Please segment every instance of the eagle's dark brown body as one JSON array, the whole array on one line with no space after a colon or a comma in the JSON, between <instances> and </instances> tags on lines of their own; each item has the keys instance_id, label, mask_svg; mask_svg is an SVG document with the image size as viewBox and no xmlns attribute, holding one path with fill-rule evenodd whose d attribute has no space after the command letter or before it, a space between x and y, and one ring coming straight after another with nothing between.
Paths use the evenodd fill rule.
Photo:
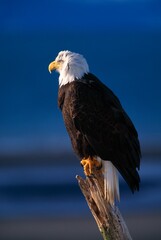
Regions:
<instances>
[{"instance_id":1,"label":"eagle's dark brown body","mask_svg":"<svg viewBox=\"0 0 161 240\"><path fill-rule=\"evenodd\" d=\"M92 156L98 156L103 160L110 160L127 182L132 191L139 190L139 185L140 179L136 169L139 169L141 152L140 151L140 145L138 139L138 135L132 122L123 109L118 99L109 88L108 88L102 83L92 74L88 73L83 78L64 85L59 88L58 100L58 104L62 112L65 124L68 132L75 152L81 158Z\"/></svg>"}]
</instances>

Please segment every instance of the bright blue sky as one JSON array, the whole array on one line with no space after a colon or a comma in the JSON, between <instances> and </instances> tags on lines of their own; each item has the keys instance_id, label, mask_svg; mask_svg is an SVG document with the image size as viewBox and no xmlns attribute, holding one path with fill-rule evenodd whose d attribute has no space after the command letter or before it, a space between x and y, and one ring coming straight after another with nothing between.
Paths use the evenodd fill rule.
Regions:
<instances>
[{"instance_id":1,"label":"bright blue sky","mask_svg":"<svg viewBox=\"0 0 161 240\"><path fill-rule=\"evenodd\" d=\"M10 31L32 31L45 29L44 30L49 31L55 29L59 29L72 30L77 27L81 29L78 30L88 30L89 27L95 29L103 29L108 26L108 27L123 28L121 27L144 28L161 28L161 2L156 0L146 1L141 0L135 1L126 0L112 1L96 1L98 0L92 1L76 1L68 0L52 1L54 0L38 1L35 0L31 1L20 1L6 1L0 2L0 15L2 20L0 25L2 29L7 32Z\"/></svg>"},{"instance_id":2,"label":"bright blue sky","mask_svg":"<svg viewBox=\"0 0 161 240\"><path fill-rule=\"evenodd\" d=\"M18 141L18 148L23 142L21 137L26 139L27 143L33 145L33 142L40 146L39 142L43 141L42 145L49 145L47 139L51 138L51 146L55 138L67 136L60 113L57 107L57 102L56 98L57 92L57 75L54 73L51 77L48 73L47 68L49 62L54 59L59 50L67 49L81 53L87 58L91 71L95 74L113 90L120 99L128 113L136 125L141 139L145 143L149 142L160 144L161 140L161 110L160 112L161 100L160 90L161 88L161 70L160 66L161 58L161 1L120 1L85 1L78 1L66 0L56 1L52 0L40 1L36 0L28 1L13 1L5 0L0 2L0 23L1 65L1 76L0 80L1 88L1 92L0 97L2 116L0 120L0 139L8 149L8 144ZM33 136L39 140L34 140Z\"/></svg>"}]
</instances>

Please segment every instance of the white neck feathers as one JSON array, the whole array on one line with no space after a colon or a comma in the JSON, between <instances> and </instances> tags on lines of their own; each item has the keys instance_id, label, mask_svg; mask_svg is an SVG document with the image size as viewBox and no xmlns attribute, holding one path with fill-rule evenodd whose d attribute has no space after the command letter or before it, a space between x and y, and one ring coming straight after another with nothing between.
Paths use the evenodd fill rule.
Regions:
<instances>
[{"instance_id":1,"label":"white neck feathers","mask_svg":"<svg viewBox=\"0 0 161 240\"><path fill-rule=\"evenodd\" d=\"M59 86L66 85L64 84L70 83L75 80L80 79L82 78L84 74L89 72L89 68L87 63L85 59L82 55L68 51L63 51L59 53L61 56L61 57L63 60L62 68L59 71L60 74L59 79Z\"/></svg>"}]
</instances>

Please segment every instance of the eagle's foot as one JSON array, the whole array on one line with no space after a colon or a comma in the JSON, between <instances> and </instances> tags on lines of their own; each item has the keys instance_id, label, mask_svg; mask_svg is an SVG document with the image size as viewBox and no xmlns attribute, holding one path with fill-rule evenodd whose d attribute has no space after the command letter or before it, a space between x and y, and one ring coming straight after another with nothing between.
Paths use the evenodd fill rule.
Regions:
<instances>
[{"instance_id":1,"label":"eagle's foot","mask_svg":"<svg viewBox=\"0 0 161 240\"><path fill-rule=\"evenodd\" d=\"M86 176L90 176L93 175L93 170L96 169L100 169L102 166L102 164L94 158L93 157L89 157L87 158L83 158L81 162L80 162L84 169L84 172Z\"/></svg>"}]
</instances>

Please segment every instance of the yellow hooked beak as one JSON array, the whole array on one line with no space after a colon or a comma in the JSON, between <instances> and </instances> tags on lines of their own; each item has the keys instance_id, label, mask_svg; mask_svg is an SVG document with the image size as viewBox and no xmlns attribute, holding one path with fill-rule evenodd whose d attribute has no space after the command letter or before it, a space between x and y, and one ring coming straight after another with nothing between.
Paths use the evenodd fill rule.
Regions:
<instances>
[{"instance_id":1,"label":"yellow hooked beak","mask_svg":"<svg viewBox=\"0 0 161 240\"><path fill-rule=\"evenodd\" d=\"M54 70L58 70L60 66L60 62L54 61L50 63L48 67L48 69L50 73Z\"/></svg>"}]
</instances>

